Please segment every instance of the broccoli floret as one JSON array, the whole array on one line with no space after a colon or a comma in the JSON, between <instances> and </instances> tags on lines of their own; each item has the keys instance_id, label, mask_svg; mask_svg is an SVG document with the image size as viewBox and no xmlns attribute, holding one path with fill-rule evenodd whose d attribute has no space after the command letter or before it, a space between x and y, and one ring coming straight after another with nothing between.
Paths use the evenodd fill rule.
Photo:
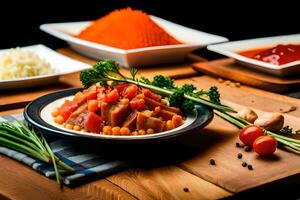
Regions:
<instances>
[{"instance_id":1,"label":"broccoli floret","mask_svg":"<svg viewBox=\"0 0 300 200\"><path fill-rule=\"evenodd\" d=\"M180 90L175 91L172 95L169 96L169 102L170 106L180 107L178 108L180 108L185 98L184 97L184 92Z\"/></svg>"},{"instance_id":2,"label":"broccoli floret","mask_svg":"<svg viewBox=\"0 0 300 200\"><path fill-rule=\"evenodd\" d=\"M93 70L94 68L98 73L103 74L108 72L112 72L119 73L119 66L115 61L109 60L105 60L101 61L97 63L93 66Z\"/></svg>"},{"instance_id":3,"label":"broccoli floret","mask_svg":"<svg viewBox=\"0 0 300 200\"><path fill-rule=\"evenodd\" d=\"M153 85L158 87L172 89L176 87L174 87L174 83L173 79L172 79L169 77L165 77L161 75L157 75L155 76L154 77L152 82L152 86Z\"/></svg>"},{"instance_id":4,"label":"broccoli floret","mask_svg":"<svg viewBox=\"0 0 300 200\"><path fill-rule=\"evenodd\" d=\"M87 88L94 84L97 84L95 83L99 82L99 73L93 69L88 69L81 71L80 76L80 80L82 83L85 89L86 88Z\"/></svg>"},{"instance_id":5,"label":"broccoli floret","mask_svg":"<svg viewBox=\"0 0 300 200\"><path fill-rule=\"evenodd\" d=\"M216 86L212 86L212 88L211 86L208 92L208 94L210 101L211 101L215 103L220 104L220 93L219 93L217 88Z\"/></svg>"},{"instance_id":6,"label":"broccoli floret","mask_svg":"<svg viewBox=\"0 0 300 200\"><path fill-rule=\"evenodd\" d=\"M187 94L191 94L197 89L194 85L190 84L184 84L181 88L182 91Z\"/></svg>"},{"instance_id":7,"label":"broccoli floret","mask_svg":"<svg viewBox=\"0 0 300 200\"><path fill-rule=\"evenodd\" d=\"M192 113L195 107L195 103L191 100L186 100L188 99L184 100L181 106L181 111L182 109L183 113L188 114Z\"/></svg>"}]
</instances>

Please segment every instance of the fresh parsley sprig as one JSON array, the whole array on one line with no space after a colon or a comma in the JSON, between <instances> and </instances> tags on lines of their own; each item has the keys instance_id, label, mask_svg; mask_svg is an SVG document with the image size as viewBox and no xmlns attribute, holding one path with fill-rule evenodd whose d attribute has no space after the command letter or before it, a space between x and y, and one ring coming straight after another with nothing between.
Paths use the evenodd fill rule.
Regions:
<instances>
[{"instance_id":1,"label":"fresh parsley sprig","mask_svg":"<svg viewBox=\"0 0 300 200\"><path fill-rule=\"evenodd\" d=\"M191 85L185 85L181 87L175 87L173 79L160 75L155 76L152 81L146 78L136 79L137 69L132 68L128 71L130 71L131 77L127 77L119 71L119 66L116 62L109 60L105 60L97 63L90 69L85 70L80 73L80 79L84 87L86 88L90 86L99 82L103 85L107 85L109 81L118 82L123 82L132 83L137 85L141 87L147 88L155 92L168 97L172 103L171 105L181 105L182 109L187 111L189 109L196 103L202 104L217 110L229 112L236 112L231 107L224 105L220 103L220 95L216 87L212 87L207 91L202 90L200 91L196 91L196 88Z\"/></svg>"}]
</instances>

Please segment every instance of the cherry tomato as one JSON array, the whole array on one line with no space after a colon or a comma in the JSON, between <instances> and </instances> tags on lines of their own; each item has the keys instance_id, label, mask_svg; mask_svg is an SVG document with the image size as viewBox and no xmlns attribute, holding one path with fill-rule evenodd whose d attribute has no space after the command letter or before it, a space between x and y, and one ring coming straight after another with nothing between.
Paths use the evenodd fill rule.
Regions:
<instances>
[{"instance_id":1,"label":"cherry tomato","mask_svg":"<svg viewBox=\"0 0 300 200\"><path fill-rule=\"evenodd\" d=\"M263 129L261 127L253 125L249 125L240 130L239 137L242 142L246 145L250 146L251 147L253 146L253 142L259 137L264 135Z\"/></svg>"},{"instance_id":2,"label":"cherry tomato","mask_svg":"<svg viewBox=\"0 0 300 200\"><path fill-rule=\"evenodd\" d=\"M134 98L134 96L135 98L138 92L138 87L135 85L131 85L125 89L123 95L124 97L130 99L130 100Z\"/></svg>"},{"instance_id":3,"label":"cherry tomato","mask_svg":"<svg viewBox=\"0 0 300 200\"><path fill-rule=\"evenodd\" d=\"M254 151L260 155L269 155L274 153L277 147L277 142L273 137L269 136L261 136L255 140L253 144L253 147Z\"/></svg>"},{"instance_id":4,"label":"cherry tomato","mask_svg":"<svg viewBox=\"0 0 300 200\"><path fill-rule=\"evenodd\" d=\"M115 89L113 90L106 95L103 99L103 101L107 102L108 103L112 103L112 104L117 102L119 98L119 94L117 90Z\"/></svg>"}]
</instances>

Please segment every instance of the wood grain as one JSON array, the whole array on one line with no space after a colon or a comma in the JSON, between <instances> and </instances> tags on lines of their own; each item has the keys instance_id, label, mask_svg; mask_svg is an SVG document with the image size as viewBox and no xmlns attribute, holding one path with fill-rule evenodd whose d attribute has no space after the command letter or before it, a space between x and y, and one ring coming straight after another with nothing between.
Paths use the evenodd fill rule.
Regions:
<instances>
[{"instance_id":1,"label":"wood grain","mask_svg":"<svg viewBox=\"0 0 300 200\"><path fill-rule=\"evenodd\" d=\"M4 196L9 199L22 199L26 200L37 199L74 199L97 199L79 191L69 189L65 187L63 190L60 190L56 182L54 181L49 181L47 177L42 176L36 172L29 168L24 166L17 162L7 158L3 156L0 156L0 163L1 161L0 170L0 177L1 175L0 184L0 193Z\"/></svg>"},{"instance_id":2,"label":"wood grain","mask_svg":"<svg viewBox=\"0 0 300 200\"><path fill-rule=\"evenodd\" d=\"M253 152L244 152L242 148L235 147L235 143L238 142L238 129L217 116L215 116L213 122L206 127L199 135L194 137L189 145L193 145L199 153L192 158L185 161L179 164L180 167L208 181L216 184L234 193L242 191L280 179L300 173L300 159L299 155L279 149L276 152L274 156L265 159L258 156ZM246 86L236 87L232 87L219 83L213 78L206 76L201 77L194 77L191 79L184 79L177 82L180 83L192 83L202 89L206 89L212 85L216 85L219 89L224 103L233 107L238 110L245 106L253 107L259 116L270 112L274 112L288 109L293 105L297 110L284 114L285 119L285 123L297 129L300 129L300 100L254 89ZM242 160L253 165L254 170L249 170L241 166ZM210 157L216 160L216 166L210 166L207 164ZM236 156L238 152L243 152L243 159L239 160Z\"/></svg>"},{"instance_id":3,"label":"wood grain","mask_svg":"<svg viewBox=\"0 0 300 200\"><path fill-rule=\"evenodd\" d=\"M154 199L167 199L171 200L188 199L192 200L203 199L219 199L231 195L230 193L225 190L218 187L183 170L173 166L167 166L151 169L133 169L122 172L109 177L107 179L130 193L139 199L147 200ZM184 191L184 188L187 188L187 192Z\"/></svg>"},{"instance_id":4,"label":"wood grain","mask_svg":"<svg viewBox=\"0 0 300 200\"><path fill-rule=\"evenodd\" d=\"M194 68L198 71L207 74L214 76L223 78L228 79L259 88L266 90L272 91L279 92L286 90L290 87L296 84L300 84L300 77L289 77L285 78L281 77L277 77L273 75L254 70L247 67L241 64L236 63L234 59L226 58L227 59L222 59L209 62L193 63Z\"/></svg>"}]
</instances>

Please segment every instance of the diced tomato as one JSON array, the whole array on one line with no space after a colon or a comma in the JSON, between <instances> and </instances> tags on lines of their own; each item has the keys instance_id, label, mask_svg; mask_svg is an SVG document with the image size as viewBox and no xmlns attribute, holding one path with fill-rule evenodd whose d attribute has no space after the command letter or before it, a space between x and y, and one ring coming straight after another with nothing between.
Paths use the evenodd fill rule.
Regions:
<instances>
[{"instance_id":1,"label":"diced tomato","mask_svg":"<svg viewBox=\"0 0 300 200\"><path fill-rule=\"evenodd\" d=\"M92 112L89 112L86 120L85 125L84 125L86 130L96 133L100 133L102 129L103 125L103 119L98 115Z\"/></svg>"},{"instance_id":2,"label":"diced tomato","mask_svg":"<svg viewBox=\"0 0 300 200\"><path fill-rule=\"evenodd\" d=\"M123 95L124 97L130 99L130 100L134 98L134 96L135 98L138 92L138 87L135 85L131 85L129 86L124 90Z\"/></svg>"},{"instance_id":3,"label":"diced tomato","mask_svg":"<svg viewBox=\"0 0 300 200\"><path fill-rule=\"evenodd\" d=\"M152 91L148 89L144 89L142 90L145 96L150 98L158 102L162 101L161 100L161 96L152 92Z\"/></svg>"},{"instance_id":4,"label":"diced tomato","mask_svg":"<svg viewBox=\"0 0 300 200\"><path fill-rule=\"evenodd\" d=\"M89 100L88 103L88 110L91 112L97 112L98 110L98 101L93 99L94 100Z\"/></svg>"},{"instance_id":5,"label":"diced tomato","mask_svg":"<svg viewBox=\"0 0 300 200\"><path fill-rule=\"evenodd\" d=\"M143 99L132 99L134 100L130 101L130 106L132 110L138 109L142 109L145 108L145 100Z\"/></svg>"},{"instance_id":6,"label":"diced tomato","mask_svg":"<svg viewBox=\"0 0 300 200\"><path fill-rule=\"evenodd\" d=\"M119 98L119 94L117 90L115 89L113 90L106 95L103 99L103 101L107 102L108 103L112 103L112 104L117 102Z\"/></svg>"},{"instance_id":7,"label":"diced tomato","mask_svg":"<svg viewBox=\"0 0 300 200\"><path fill-rule=\"evenodd\" d=\"M115 90L116 88L120 95L121 94L122 94L125 89L129 86L131 85L128 83L121 83L123 84L119 84L115 86L114 85Z\"/></svg>"},{"instance_id":8,"label":"diced tomato","mask_svg":"<svg viewBox=\"0 0 300 200\"><path fill-rule=\"evenodd\" d=\"M87 100L96 99L97 99L97 93L99 93L95 90L96 91L91 91L86 94L87 98Z\"/></svg>"},{"instance_id":9,"label":"diced tomato","mask_svg":"<svg viewBox=\"0 0 300 200\"><path fill-rule=\"evenodd\" d=\"M75 94L74 101L79 105L83 104L86 100L86 98L87 96L81 92L78 92Z\"/></svg>"},{"instance_id":10,"label":"diced tomato","mask_svg":"<svg viewBox=\"0 0 300 200\"><path fill-rule=\"evenodd\" d=\"M64 122L69 118L73 111L75 111L77 109L78 105L75 101L66 101L61 107L59 110L59 115L60 115L64 118Z\"/></svg>"}]
</instances>

